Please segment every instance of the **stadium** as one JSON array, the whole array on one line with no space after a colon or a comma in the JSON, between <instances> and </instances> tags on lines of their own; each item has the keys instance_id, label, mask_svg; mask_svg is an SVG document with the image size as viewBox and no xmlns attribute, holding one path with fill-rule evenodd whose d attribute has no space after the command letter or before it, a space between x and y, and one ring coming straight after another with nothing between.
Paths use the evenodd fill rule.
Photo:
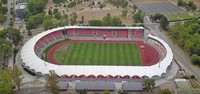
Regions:
<instances>
[{"instance_id":1,"label":"stadium","mask_svg":"<svg viewBox=\"0 0 200 94\"><path fill-rule=\"evenodd\" d=\"M67 26L63 27L60 27L45 31L33 37L25 43L21 50L20 57L22 61L22 65L25 70L30 73L34 75L44 75L49 73L53 69L60 78L113 78L117 79L121 78L130 79L136 79L151 78L155 79L163 76L169 71L171 67L171 63L173 59L173 54L170 47L164 41L157 37L152 35L146 35L143 27L107 27L85 26Z\"/></svg>"}]
</instances>

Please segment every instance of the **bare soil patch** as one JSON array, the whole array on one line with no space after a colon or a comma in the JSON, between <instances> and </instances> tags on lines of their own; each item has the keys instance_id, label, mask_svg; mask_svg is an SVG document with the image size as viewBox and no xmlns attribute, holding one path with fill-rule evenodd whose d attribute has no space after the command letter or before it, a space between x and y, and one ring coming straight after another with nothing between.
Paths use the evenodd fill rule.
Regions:
<instances>
[{"instance_id":1,"label":"bare soil patch","mask_svg":"<svg viewBox=\"0 0 200 94\"><path fill-rule=\"evenodd\" d=\"M88 1L90 2L85 2L81 4L76 6L77 7L69 8L63 6L66 5L67 7L68 3L67 2L63 3L62 4L60 7L55 7L56 5L51 1L53 0L48 0L47 6L46 6L45 11L47 14L49 9L51 9L53 12L53 9L57 8L61 14L68 14L69 18L70 16L70 14L75 13L79 16L78 17L77 22L81 21L82 16L84 16L84 23L88 23L88 21L93 20L100 20L109 13L112 15L110 16L116 16L120 18L123 24L127 25L131 25L135 22L132 19L132 11L134 10L129 10L129 8L127 8L128 12L126 17L122 17L122 12L123 8L120 7L118 8L110 4L106 3L106 6L102 9L100 9L98 4L94 5L91 5L93 0ZM101 0L102 2L103 4L103 0ZM89 6L90 5L92 6Z\"/></svg>"}]
</instances>

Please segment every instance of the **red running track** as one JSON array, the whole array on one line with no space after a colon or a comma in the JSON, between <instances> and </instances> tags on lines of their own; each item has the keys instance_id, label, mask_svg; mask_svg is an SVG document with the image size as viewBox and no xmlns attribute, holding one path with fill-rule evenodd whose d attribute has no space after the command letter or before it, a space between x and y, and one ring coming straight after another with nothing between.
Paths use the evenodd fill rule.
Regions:
<instances>
[{"instance_id":1,"label":"red running track","mask_svg":"<svg viewBox=\"0 0 200 94\"><path fill-rule=\"evenodd\" d=\"M133 43L137 45L138 45L139 53L140 51L140 56L142 60L143 66L150 66L155 64L159 62L159 54L156 49L155 49L149 45L144 43L145 42L139 41L124 41L108 40L69 40L58 44L54 46L48 51L47 56L47 61L53 63L53 64L62 65L61 63L56 61L54 58L54 54L57 48L61 47L62 46L76 42L89 42L102 43L100 42L107 43ZM140 48L140 46L144 46L146 48Z\"/></svg>"}]
</instances>

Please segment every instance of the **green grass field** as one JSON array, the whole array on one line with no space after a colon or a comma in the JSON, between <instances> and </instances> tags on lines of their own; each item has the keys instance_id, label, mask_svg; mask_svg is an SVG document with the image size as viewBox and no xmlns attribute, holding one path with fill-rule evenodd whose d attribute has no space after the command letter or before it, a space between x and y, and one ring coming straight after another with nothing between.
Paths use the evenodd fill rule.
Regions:
<instances>
[{"instance_id":1,"label":"green grass field","mask_svg":"<svg viewBox=\"0 0 200 94\"><path fill-rule=\"evenodd\" d=\"M180 14L173 14L165 15L168 19L169 21L173 21L184 20L188 19L199 18L200 16L199 12L198 14L190 14L186 13L182 13Z\"/></svg>"},{"instance_id":2,"label":"green grass field","mask_svg":"<svg viewBox=\"0 0 200 94\"><path fill-rule=\"evenodd\" d=\"M57 49L54 55L55 60L63 64L68 65L107 65L128 66L141 66L142 64L142 63L138 49L137 45L133 44L119 43L73 43L69 45L58 49Z\"/></svg>"}]
</instances>

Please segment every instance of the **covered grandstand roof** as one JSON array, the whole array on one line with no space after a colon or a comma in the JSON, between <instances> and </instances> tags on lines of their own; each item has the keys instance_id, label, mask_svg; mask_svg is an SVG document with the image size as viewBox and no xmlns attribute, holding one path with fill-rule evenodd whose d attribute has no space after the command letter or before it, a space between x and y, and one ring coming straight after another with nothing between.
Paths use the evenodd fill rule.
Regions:
<instances>
[{"instance_id":1,"label":"covered grandstand roof","mask_svg":"<svg viewBox=\"0 0 200 94\"><path fill-rule=\"evenodd\" d=\"M142 82L126 82L128 83L123 83L122 88L123 90L132 91L142 91L143 89L143 87Z\"/></svg>"},{"instance_id":2,"label":"covered grandstand roof","mask_svg":"<svg viewBox=\"0 0 200 94\"><path fill-rule=\"evenodd\" d=\"M159 38L151 35L148 35L148 37L156 40L163 44L167 52L166 56L163 60L156 64L151 66L97 66L91 65L93 66L69 65L58 65L52 64L48 62L43 60L36 55L34 51L34 47L37 41L44 36L50 33L65 29L76 28L80 28L107 29L145 29L142 27L94 27L76 26L68 26L64 27L61 27L48 30L37 35L32 38L28 41L26 42L22 48L21 53L20 53L23 64L29 69L34 71L36 73L44 74L48 74L50 70L55 70L55 71L59 76L68 75L83 75L87 76L92 75L96 76L101 75L105 76L110 75L114 76L118 75L123 76L127 76L127 75L131 77L134 76L140 76L138 77L146 76L150 77L150 78L154 76L160 76L164 73L166 73L166 70L169 65L170 65L173 58L173 55L171 50L172 49L168 46L169 45Z\"/></svg>"},{"instance_id":3,"label":"covered grandstand roof","mask_svg":"<svg viewBox=\"0 0 200 94\"><path fill-rule=\"evenodd\" d=\"M75 86L76 90L85 90L83 89L90 90L115 90L115 84L112 82L80 82L76 83L76 88Z\"/></svg>"}]
</instances>

